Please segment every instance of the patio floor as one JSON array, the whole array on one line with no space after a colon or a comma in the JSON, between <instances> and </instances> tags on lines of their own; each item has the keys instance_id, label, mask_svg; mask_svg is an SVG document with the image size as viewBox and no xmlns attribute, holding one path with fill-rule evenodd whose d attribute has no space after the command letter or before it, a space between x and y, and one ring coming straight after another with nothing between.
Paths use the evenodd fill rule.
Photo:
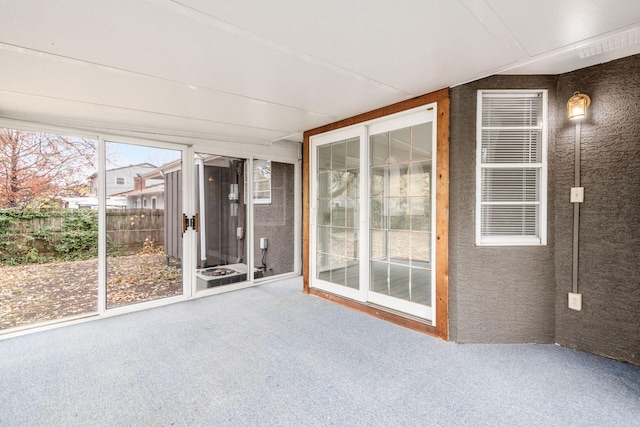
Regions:
<instances>
[{"instance_id":1,"label":"patio floor","mask_svg":"<svg viewBox=\"0 0 640 427\"><path fill-rule=\"evenodd\" d=\"M17 337L0 340L0 425L123 425L372 426L595 425L602 426L637 426L640 419L640 368L554 345L462 345L443 341L302 293L301 278L291 278L237 291Z\"/></svg>"}]
</instances>

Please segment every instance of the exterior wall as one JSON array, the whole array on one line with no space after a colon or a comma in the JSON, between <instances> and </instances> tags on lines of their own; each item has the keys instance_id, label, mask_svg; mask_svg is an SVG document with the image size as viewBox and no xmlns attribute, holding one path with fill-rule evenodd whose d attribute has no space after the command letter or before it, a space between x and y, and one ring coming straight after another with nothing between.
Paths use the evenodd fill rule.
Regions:
<instances>
[{"instance_id":1,"label":"exterior wall","mask_svg":"<svg viewBox=\"0 0 640 427\"><path fill-rule=\"evenodd\" d=\"M476 119L477 89L549 89L550 124L549 146L550 160L553 152L553 125L556 78L552 76L495 76L451 89L450 183L449 288L449 307L450 339L460 342L497 342L508 343L531 342L548 343L554 340L554 307L555 293L553 235L549 235L547 246L535 247L479 247L475 246L476 136ZM553 230L553 193L548 191L549 229ZM550 183L553 174L550 163Z\"/></svg>"},{"instance_id":2,"label":"exterior wall","mask_svg":"<svg viewBox=\"0 0 640 427\"><path fill-rule=\"evenodd\" d=\"M555 264L557 290L555 339L557 343L640 365L640 55L619 60L558 76L556 161L555 187L551 187L557 195L555 218L556 253ZM579 291L582 295L583 310L578 312L567 309L567 293L571 291L573 207L568 201L569 188L574 184L574 162L575 126L567 119L565 104L575 91L588 94L592 101L586 118L581 125L581 183L585 190L585 201L580 208L579 265Z\"/></svg>"},{"instance_id":3,"label":"exterior wall","mask_svg":"<svg viewBox=\"0 0 640 427\"><path fill-rule=\"evenodd\" d=\"M451 89L450 202L450 253L449 302L451 339L460 342L552 342L640 365L640 54L615 61L557 76L494 76ZM548 245L544 247L475 247L475 160L476 92L480 89L520 89L524 88L549 89L549 140ZM574 154L576 127L567 117L566 103L576 90L588 94L592 101L587 118L581 122L582 163L581 184L585 189L585 200L580 210L579 291L583 298L583 310L578 312L567 309L567 294L572 288L573 205L569 201L569 190L574 184Z\"/></svg>"},{"instance_id":4,"label":"exterior wall","mask_svg":"<svg viewBox=\"0 0 640 427\"><path fill-rule=\"evenodd\" d=\"M294 266L294 165L271 161L271 187L272 195L270 204L254 204L254 220L255 224L254 233L254 252L255 266L260 268L262 261L262 253L259 246L259 241L262 236L268 239L268 244L265 256L265 262L267 269L265 275L280 274L294 271Z\"/></svg>"}]
</instances>

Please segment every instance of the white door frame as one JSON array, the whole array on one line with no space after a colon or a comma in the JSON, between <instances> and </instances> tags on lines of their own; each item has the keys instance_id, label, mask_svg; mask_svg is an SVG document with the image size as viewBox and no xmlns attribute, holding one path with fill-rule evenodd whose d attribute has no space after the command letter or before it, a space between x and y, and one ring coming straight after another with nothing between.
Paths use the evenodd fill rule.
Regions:
<instances>
[{"instance_id":1,"label":"white door frame","mask_svg":"<svg viewBox=\"0 0 640 427\"><path fill-rule=\"evenodd\" d=\"M309 286L317 289L362 302L368 302L429 320L434 324L436 320L436 297L435 293L436 275L435 267L436 251L436 193L437 113L437 102L410 110L310 137L310 198L310 230L309 237L310 277ZM390 131L428 122L433 122L432 130L431 205L431 250L430 255L431 273L431 307L370 291L370 239L369 204L370 184L369 135ZM317 148L322 145L340 141L355 137L360 137L360 248L359 252L360 272L360 289L357 290L325 281L317 278L317 190Z\"/></svg>"}]
</instances>

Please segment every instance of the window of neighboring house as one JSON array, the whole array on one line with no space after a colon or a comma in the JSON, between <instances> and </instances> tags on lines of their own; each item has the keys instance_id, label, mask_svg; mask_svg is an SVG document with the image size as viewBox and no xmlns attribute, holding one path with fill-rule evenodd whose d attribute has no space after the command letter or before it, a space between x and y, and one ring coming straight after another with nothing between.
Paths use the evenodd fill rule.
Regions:
<instances>
[{"instance_id":1,"label":"window of neighboring house","mask_svg":"<svg viewBox=\"0 0 640 427\"><path fill-rule=\"evenodd\" d=\"M478 91L477 126L476 211L476 244L488 246L497 245L546 245L547 204L547 92L543 90L488 91Z\"/></svg>"},{"instance_id":2,"label":"window of neighboring house","mask_svg":"<svg viewBox=\"0 0 640 427\"><path fill-rule=\"evenodd\" d=\"M125 185L125 178L123 177L116 177L115 180L116 185Z\"/></svg>"},{"instance_id":3,"label":"window of neighboring house","mask_svg":"<svg viewBox=\"0 0 640 427\"><path fill-rule=\"evenodd\" d=\"M267 160L254 160L253 165L254 165L253 176L253 196L254 204L267 204L271 203L271 161Z\"/></svg>"},{"instance_id":4,"label":"window of neighboring house","mask_svg":"<svg viewBox=\"0 0 640 427\"><path fill-rule=\"evenodd\" d=\"M145 208L147 207L147 200L148 199L144 198L142 200L142 207Z\"/></svg>"},{"instance_id":5,"label":"window of neighboring house","mask_svg":"<svg viewBox=\"0 0 640 427\"><path fill-rule=\"evenodd\" d=\"M156 209L157 207L157 199L156 197L152 197L151 201L151 205L152 209Z\"/></svg>"}]
</instances>

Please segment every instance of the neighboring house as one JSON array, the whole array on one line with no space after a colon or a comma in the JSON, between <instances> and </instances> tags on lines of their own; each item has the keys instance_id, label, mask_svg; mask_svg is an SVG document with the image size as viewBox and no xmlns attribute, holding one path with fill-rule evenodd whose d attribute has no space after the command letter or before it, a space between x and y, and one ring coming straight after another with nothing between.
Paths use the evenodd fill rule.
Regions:
<instances>
[{"instance_id":1,"label":"neighboring house","mask_svg":"<svg viewBox=\"0 0 640 427\"><path fill-rule=\"evenodd\" d=\"M70 209L91 209L98 210L98 198L89 196L87 197L62 197L61 199L63 208ZM119 197L115 195L111 197L107 197L106 204L107 209L122 209L127 207L127 201L126 197Z\"/></svg>"},{"instance_id":2,"label":"neighboring house","mask_svg":"<svg viewBox=\"0 0 640 427\"><path fill-rule=\"evenodd\" d=\"M164 183L147 186L145 177L138 176L134 178L135 184L135 188L130 191L116 194L117 196L126 197L126 204L127 208L164 209L165 202L164 193Z\"/></svg>"},{"instance_id":3,"label":"neighboring house","mask_svg":"<svg viewBox=\"0 0 640 427\"><path fill-rule=\"evenodd\" d=\"M106 170L106 195L107 197L112 195L129 191L134 190L135 186L134 179L137 176L156 169L156 166L150 163L142 163L133 165ZM96 195L97 193L97 173L93 173L89 178L91 189L91 194ZM163 179L149 179L146 184L149 186L162 183Z\"/></svg>"}]
</instances>

